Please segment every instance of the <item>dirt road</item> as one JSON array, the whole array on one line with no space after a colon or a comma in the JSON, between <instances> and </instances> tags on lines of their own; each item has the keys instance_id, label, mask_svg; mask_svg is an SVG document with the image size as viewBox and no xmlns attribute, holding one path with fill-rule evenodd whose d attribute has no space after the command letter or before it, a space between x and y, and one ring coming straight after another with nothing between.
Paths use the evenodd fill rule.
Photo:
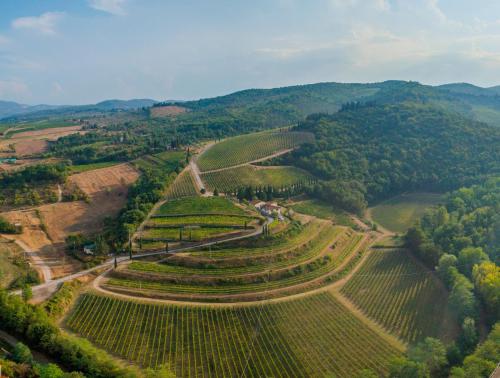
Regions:
<instances>
[{"instance_id":1,"label":"dirt road","mask_svg":"<svg viewBox=\"0 0 500 378\"><path fill-rule=\"evenodd\" d=\"M14 241L26 254L26 255L30 257L34 264L35 269L38 270L41 274L44 282L48 282L52 280L52 272L50 268L43 259L38 256L37 252L33 251L27 244L20 240L11 238L7 235L2 235L6 238Z\"/></svg>"}]
</instances>

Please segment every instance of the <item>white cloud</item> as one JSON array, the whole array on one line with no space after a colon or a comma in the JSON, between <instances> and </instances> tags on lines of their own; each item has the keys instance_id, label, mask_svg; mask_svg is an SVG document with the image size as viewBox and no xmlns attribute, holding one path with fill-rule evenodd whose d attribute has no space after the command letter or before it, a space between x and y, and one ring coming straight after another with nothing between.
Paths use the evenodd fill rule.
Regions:
<instances>
[{"instance_id":1,"label":"white cloud","mask_svg":"<svg viewBox=\"0 0 500 378\"><path fill-rule=\"evenodd\" d=\"M335 8L352 8L362 6L367 6L375 9L381 11L389 11L391 8L388 0L362 0L364 1L358 0L330 0L330 4Z\"/></svg>"},{"instance_id":2,"label":"white cloud","mask_svg":"<svg viewBox=\"0 0 500 378\"><path fill-rule=\"evenodd\" d=\"M122 8L125 3L125 0L88 0L89 6L97 10L109 13L115 15L124 15L126 11Z\"/></svg>"},{"instance_id":3,"label":"white cloud","mask_svg":"<svg viewBox=\"0 0 500 378\"><path fill-rule=\"evenodd\" d=\"M22 17L13 20L11 25L15 29L26 29L35 31L47 35L52 35L56 34L56 26L58 21L64 16L64 12L46 12L38 16Z\"/></svg>"}]
</instances>

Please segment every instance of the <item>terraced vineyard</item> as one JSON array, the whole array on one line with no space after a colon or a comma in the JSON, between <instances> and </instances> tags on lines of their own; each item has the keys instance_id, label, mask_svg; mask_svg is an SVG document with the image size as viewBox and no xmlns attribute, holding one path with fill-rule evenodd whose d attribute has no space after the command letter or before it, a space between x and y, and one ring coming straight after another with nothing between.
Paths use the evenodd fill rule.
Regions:
<instances>
[{"instance_id":1,"label":"terraced vineyard","mask_svg":"<svg viewBox=\"0 0 500 378\"><path fill-rule=\"evenodd\" d=\"M176 199L193 196L197 196L199 194L193 177L189 168L187 168L180 173L172 184L167 190L166 197L167 200L171 200Z\"/></svg>"},{"instance_id":2,"label":"terraced vineyard","mask_svg":"<svg viewBox=\"0 0 500 378\"><path fill-rule=\"evenodd\" d=\"M429 272L419 264L414 261L404 250L374 250L363 265L354 275L343 288L341 292L355 304L368 316L377 321L389 331L394 333L407 342L413 343L429 336L452 340L457 326L456 322L447 310L448 294L437 279Z\"/></svg>"},{"instance_id":3,"label":"terraced vineyard","mask_svg":"<svg viewBox=\"0 0 500 378\"><path fill-rule=\"evenodd\" d=\"M235 376L266 377L297 377L352 376L364 368L369 368L380 374L387 373L388 360L402 353L395 347L388 343L353 315L330 294L324 293L302 299L258 306L225 308L199 307L139 303L89 294L84 294L71 315L66 319L66 325L72 330L117 355L144 366L157 366L168 363L179 377L231 377Z\"/></svg>"},{"instance_id":4,"label":"terraced vineyard","mask_svg":"<svg viewBox=\"0 0 500 378\"><path fill-rule=\"evenodd\" d=\"M257 214L251 215L241 208L236 206L229 200L215 197L209 198L194 196L167 200L157 211L144 226L143 230L138 234L139 248L145 250L163 248L166 242L196 242L228 235L249 232L255 230L259 220ZM178 179L184 180L181 174Z\"/></svg>"},{"instance_id":5,"label":"terraced vineyard","mask_svg":"<svg viewBox=\"0 0 500 378\"><path fill-rule=\"evenodd\" d=\"M135 263L112 272L104 286L113 291L129 291L149 296L214 301L252 300L256 297L280 296L284 293L304 291L312 286L323 284L339 278L346 272L340 274L340 267L359 255L366 241L363 235L339 227L335 227L326 221L317 221L304 227L290 239L286 233L281 237L257 247L259 242L254 241L242 243L235 248L225 247L218 250L198 251L173 256L160 263Z\"/></svg>"},{"instance_id":6,"label":"terraced vineyard","mask_svg":"<svg viewBox=\"0 0 500 378\"><path fill-rule=\"evenodd\" d=\"M272 155L281 151L293 148L303 143L312 141L312 134L300 132L280 131L270 131L239 136L227 139L214 145L199 157L198 162L199 167L202 172L229 167L257 160Z\"/></svg>"},{"instance_id":7,"label":"terraced vineyard","mask_svg":"<svg viewBox=\"0 0 500 378\"><path fill-rule=\"evenodd\" d=\"M268 168L262 167L257 167L250 165L202 174L201 177L208 189L212 191L217 188L218 191L224 193L231 193L244 186L260 187L271 186L275 188L288 187L299 184L311 182L313 178L310 174L305 171L295 167L272 167Z\"/></svg>"},{"instance_id":8,"label":"terraced vineyard","mask_svg":"<svg viewBox=\"0 0 500 378\"><path fill-rule=\"evenodd\" d=\"M159 216L165 215L169 216L174 215L178 216L181 215L208 215L206 214L215 215L219 214L226 215L228 214L233 215L248 215L243 208L237 206L228 199L220 197L192 197L169 201L168 201L161 206L154 215Z\"/></svg>"}]
</instances>

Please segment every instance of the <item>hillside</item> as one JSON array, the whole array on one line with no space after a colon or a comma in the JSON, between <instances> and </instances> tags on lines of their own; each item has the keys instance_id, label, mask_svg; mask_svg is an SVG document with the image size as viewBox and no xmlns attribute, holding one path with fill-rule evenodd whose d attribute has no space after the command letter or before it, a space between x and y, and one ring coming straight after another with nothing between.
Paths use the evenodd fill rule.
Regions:
<instances>
[{"instance_id":1,"label":"hillside","mask_svg":"<svg viewBox=\"0 0 500 378\"><path fill-rule=\"evenodd\" d=\"M150 99L140 99L122 100L110 99L95 104L83 105L29 105L19 104L15 102L3 101L0 100L0 119L4 119L11 122L20 119L36 119L55 115L62 116L67 116L84 112L104 112L118 110L133 110L145 107L150 107L158 101Z\"/></svg>"},{"instance_id":2,"label":"hillside","mask_svg":"<svg viewBox=\"0 0 500 378\"><path fill-rule=\"evenodd\" d=\"M401 105L353 106L334 115L312 115L298 125L297 130L310 132L315 135L316 143L302 146L284 161L307 170L323 180L314 188L315 196L335 202L349 211L358 211L364 208L366 201L373 202L398 193L417 190L444 191L484 179L500 169L500 129L489 125L473 121L454 113L448 112L426 105L406 103Z\"/></svg>"}]
</instances>

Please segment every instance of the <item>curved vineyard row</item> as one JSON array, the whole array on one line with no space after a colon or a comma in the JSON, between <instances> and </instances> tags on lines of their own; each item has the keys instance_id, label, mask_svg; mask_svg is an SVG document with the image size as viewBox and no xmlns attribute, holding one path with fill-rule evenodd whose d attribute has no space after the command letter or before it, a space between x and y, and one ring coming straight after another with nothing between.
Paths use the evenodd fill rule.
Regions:
<instances>
[{"instance_id":1,"label":"curved vineyard row","mask_svg":"<svg viewBox=\"0 0 500 378\"><path fill-rule=\"evenodd\" d=\"M405 250L374 250L361 267L340 291L363 311L368 316L380 323L383 327L397 335L406 341L412 343L420 340L427 336L439 337L445 339L451 339L457 322L447 312L448 295L446 291L435 277L412 259Z\"/></svg>"},{"instance_id":2,"label":"curved vineyard row","mask_svg":"<svg viewBox=\"0 0 500 378\"><path fill-rule=\"evenodd\" d=\"M111 352L143 366L155 367L167 363L179 377L229 377L236 376L259 377L302 377L351 376L363 369L370 368L380 374L386 373L389 359L402 354L355 317L328 292L294 301L258 306L219 308L145 304L88 294L83 295L73 312L66 320L66 325L72 330Z\"/></svg>"},{"instance_id":3,"label":"curved vineyard row","mask_svg":"<svg viewBox=\"0 0 500 378\"><path fill-rule=\"evenodd\" d=\"M229 266L226 264L222 266L218 266L216 260L210 260L212 264L197 264L197 259L193 258L189 258L189 262L184 265L182 257L175 256L171 259L167 258L165 262L159 264L151 262L137 261L128 265L127 270L142 272L149 272L162 275L167 275L176 277L191 276L195 275L200 277L221 276L230 277L232 276L254 274L252 275L263 275L272 270L273 272L313 260L320 257L322 252L340 235L343 228L325 227L319 236L283 257L282 254L275 255L271 255L266 259L262 261L257 260L251 264L245 261L237 260L234 265ZM207 257L210 257L210 252L206 251Z\"/></svg>"},{"instance_id":4,"label":"curved vineyard row","mask_svg":"<svg viewBox=\"0 0 500 378\"><path fill-rule=\"evenodd\" d=\"M184 279L169 277L159 277L155 275L146 275L125 270L114 270L104 285L109 290L121 291L126 290L139 291L143 294L149 293L158 296L179 296L194 299L201 297L207 300L219 300L227 296L232 296L242 300L241 294L275 295L280 290L299 292L304 291L312 285L320 285L335 280L344 275L345 271L338 271L343 262L355 259L359 256L366 242L361 234L353 234L335 257L328 255L318 258L307 264L302 264L288 269L261 275L249 280L246 276L226 277L220 280L213 280L209 282L195 278L188 278ZM329 244L320 244L313 251L313 255ZM347 264L350 270L352 268L351 264Z\"/></svg>"},{"instance_id":5,"label":"curved vineyard row","mask_svg":"<svg viewBox=\"0 0 500 378\"><path fill-rule=\"evenodd\" d=\"M293 148L303 143L309 142L313 140L312 134L301 132L279 131L274 131L270 132L263 132L239 136L227 139L213 146L200 156L197 163L202 172L217 169L225 168L257 160L274 154L281 151Z\"/></svg>"}]
</instances>

